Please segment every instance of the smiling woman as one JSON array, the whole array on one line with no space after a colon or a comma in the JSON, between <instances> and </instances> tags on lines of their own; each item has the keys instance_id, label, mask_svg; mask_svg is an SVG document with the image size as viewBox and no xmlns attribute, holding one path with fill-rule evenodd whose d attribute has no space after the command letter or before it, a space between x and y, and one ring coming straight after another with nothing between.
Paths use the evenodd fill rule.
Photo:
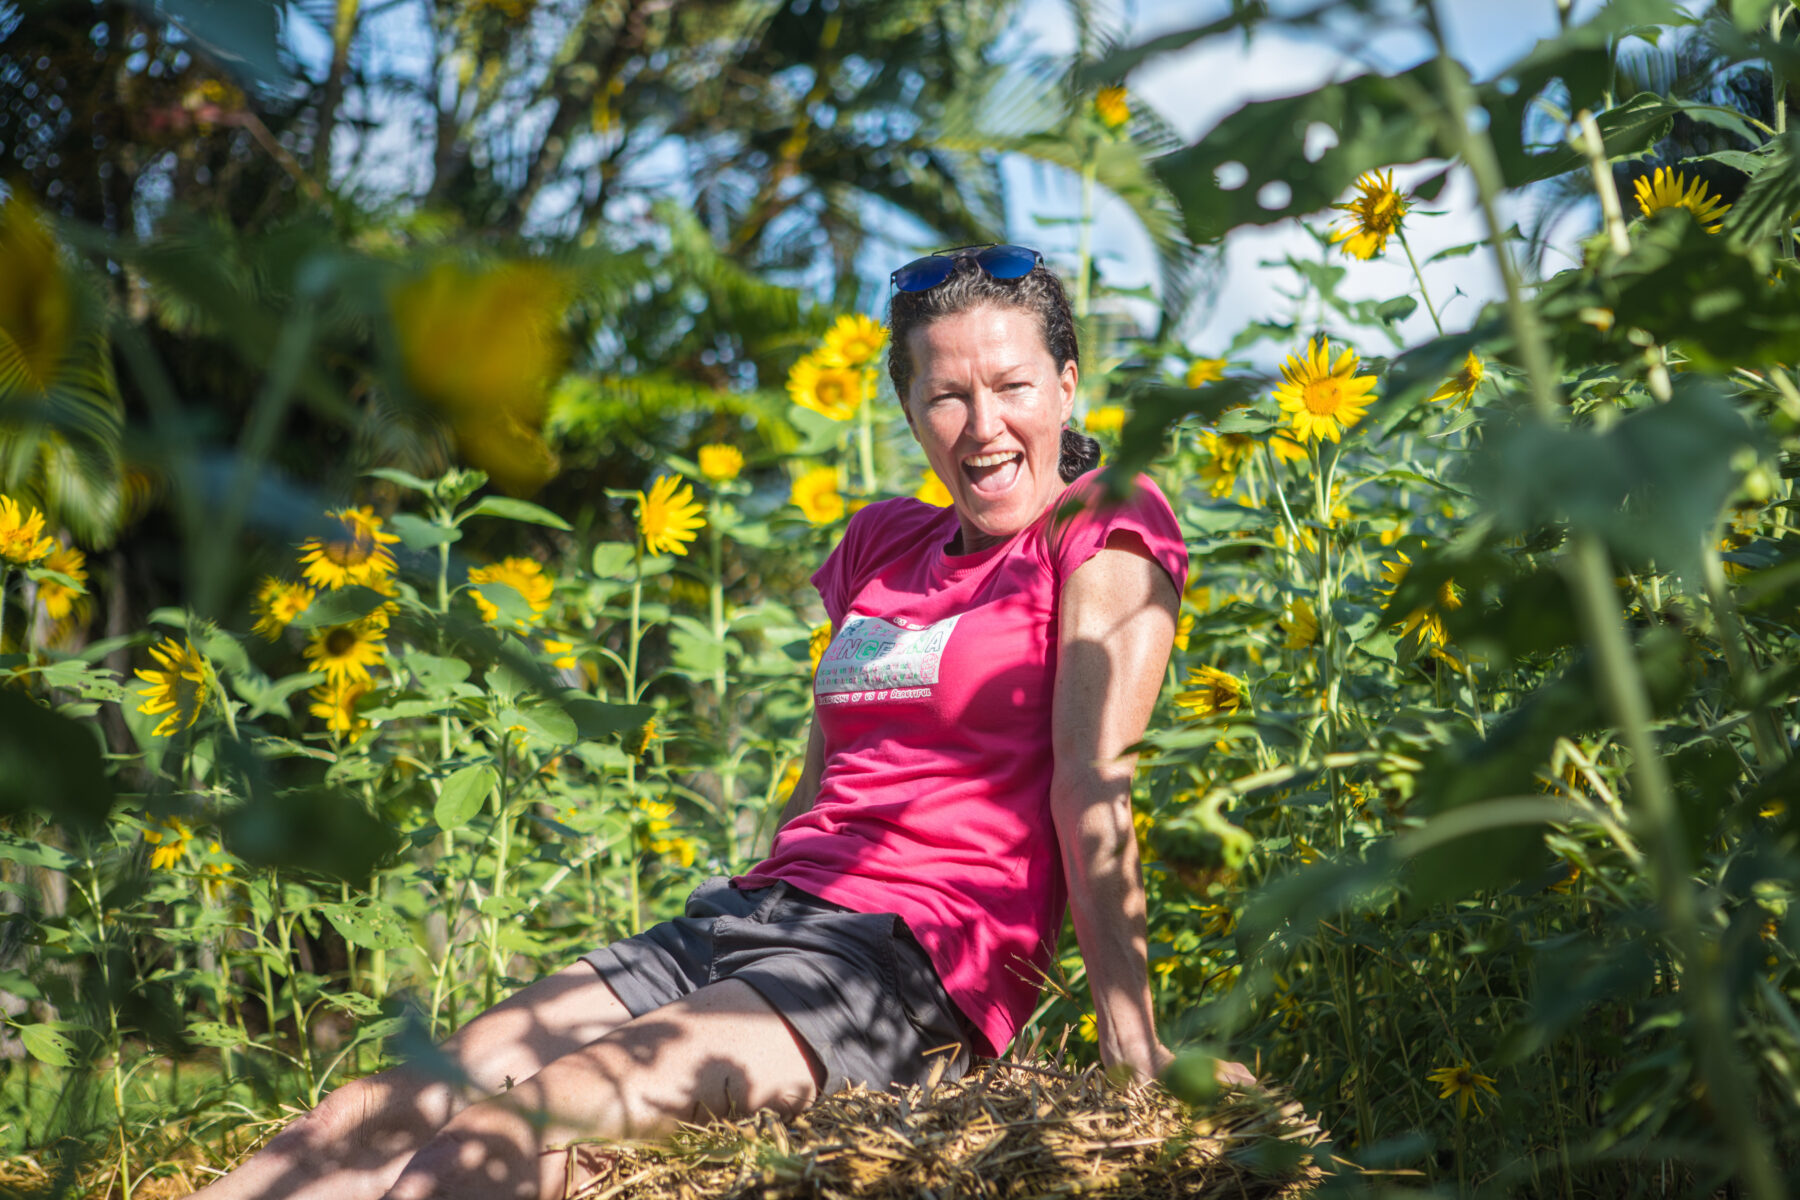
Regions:
<instances>
[{"instance_id":1,"label":"smiling woman","mask_svg":"<svg viewBox=\"0 0 1800 1200\"><path fill-rule=\"evenodd\" d=\"M415 1200L457 1196L555 1197L587 1175L582 1141L660 1136L682 1121L768 1106L789 1115L850 1082L877 1088L962 1075L976 1055L1000 1055L1032 1012L1068 910L1087 965L1103 1061L1139 1079L1158 1074L1173 1058L1157 1037L1148 984L1145 907L1130 800L1134 745L1143 736L1170 651L1188 556L1170 505L1146 477L1123 504L1105 504L1091 440L1066 430L1081 372L1067 296L1033 251L1024 262L951 255L920 288L895 296L890 366L908 421L951 500L946 508L905 496L864 506L813 578L831 621L814 676L815 715L803 766L767 858L740 876L712 878L689 895L683 916L592 952L467 1024L445 1044L438 1066L412 1065L344 1086L205 1196Z\"/></svg>"}]
</instances>

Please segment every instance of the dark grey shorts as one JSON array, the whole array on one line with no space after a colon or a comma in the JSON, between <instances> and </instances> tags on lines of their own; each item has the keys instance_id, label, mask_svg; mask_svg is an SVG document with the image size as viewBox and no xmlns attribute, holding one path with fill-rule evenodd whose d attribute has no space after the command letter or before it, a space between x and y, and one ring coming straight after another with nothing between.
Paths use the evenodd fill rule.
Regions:
<instances>
[{"instance_id":1,"label":"dark grey shorts","mask_svg":"<svg viewBox=\"0 0 1800 1200\"><path fill-rule=\"evenodd\" d=\"M739 891L722 876L706 880L686 899L685 915L584 955L635 1018L714 982L732 977L750 985L774 1007L825 1067L824 1095L854 1081L876 1088L924 1081L935 1058L949 1057L944 1079L960 1078L970 1063L970 1038L964 1018L946 993L934 967L899 915L859 913L779 882L762 888Z\"/></svg>"}]
</instances>

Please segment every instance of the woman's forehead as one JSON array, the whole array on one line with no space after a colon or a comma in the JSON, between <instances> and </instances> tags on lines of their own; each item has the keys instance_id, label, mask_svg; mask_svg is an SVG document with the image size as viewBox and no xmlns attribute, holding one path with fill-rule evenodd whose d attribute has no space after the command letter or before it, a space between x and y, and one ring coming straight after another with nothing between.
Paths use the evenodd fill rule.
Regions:
<instances>
[{"instance_id":1,"label":"woman's forehead","mask_svg":"<svg viewBox=\"0 0 1800 1200\"><path fill-rule=\"evenodd\" d=\"M984 306L947 315L910 331L909 342L921 374L937 366L949 367L978 359L983 366L1041 368L1051 361L1036 315L1019 308Z\"/></svg>"}]
</instances>

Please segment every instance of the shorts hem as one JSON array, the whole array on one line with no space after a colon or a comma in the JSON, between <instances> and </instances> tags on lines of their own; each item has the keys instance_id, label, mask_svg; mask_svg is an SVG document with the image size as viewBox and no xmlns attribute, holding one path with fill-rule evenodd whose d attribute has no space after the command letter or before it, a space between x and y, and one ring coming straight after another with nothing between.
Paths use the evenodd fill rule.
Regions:
<instances>
[{"instance_id":1,"label":"shorts hem","mask_svg":"<svg viewBox=\"0 0 1800 1200\"><path fill-rule=\"evenodd\" d=\"M608 944L580 956L581 960L590 964L624 1006L632 1018L640 1017L665 1005L669 1000L655 997L641 982L628 964Z\"/></svg>"}]
</instances>

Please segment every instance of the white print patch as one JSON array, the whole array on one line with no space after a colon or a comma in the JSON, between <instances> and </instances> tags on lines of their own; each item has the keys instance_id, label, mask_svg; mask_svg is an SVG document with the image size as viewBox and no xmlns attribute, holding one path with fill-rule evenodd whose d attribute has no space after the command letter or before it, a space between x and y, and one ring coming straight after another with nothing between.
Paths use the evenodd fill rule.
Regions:
<instances>
[{"instance_id":1,"label":"white print patch","mask_svg":"<svg viewBox=\"0 0 1800 1200\"><path fill-rule=\"evenodd\" d=\"M820 697L872 691L890 692L884 699L924 698L937 681L944 652L960 613L923 628L906 628L879 617L849 616L825 652L815 678L815 693Z\"/></svg>"}]
</instances>

